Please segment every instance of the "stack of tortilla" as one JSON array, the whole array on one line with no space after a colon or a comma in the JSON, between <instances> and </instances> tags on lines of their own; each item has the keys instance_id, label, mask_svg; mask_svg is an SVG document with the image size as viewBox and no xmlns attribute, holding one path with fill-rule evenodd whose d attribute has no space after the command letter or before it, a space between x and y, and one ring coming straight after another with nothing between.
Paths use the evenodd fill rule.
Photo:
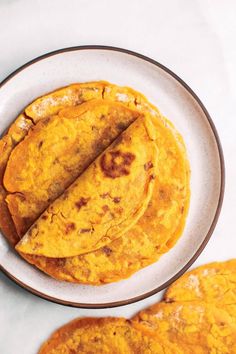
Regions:
<instances>
[{"instance_id":1,"label":"stack of tortilla","mask_svg":"<svg viewBox=\"0 0 236 354\"><path fill-rule=\"evenodd\" d=\"M189 187L189 166L183 139L170 122L141 94L130 88L117 86L103 81L75 84L57 90L39 98L25 108L0 141L0 226L5 236L23 258L54 278L72 282L97 285L117 281L128 277L142 268L155 262L176 243L183 230L188 210L190 194Z\"/></svg>"}]
</instances>

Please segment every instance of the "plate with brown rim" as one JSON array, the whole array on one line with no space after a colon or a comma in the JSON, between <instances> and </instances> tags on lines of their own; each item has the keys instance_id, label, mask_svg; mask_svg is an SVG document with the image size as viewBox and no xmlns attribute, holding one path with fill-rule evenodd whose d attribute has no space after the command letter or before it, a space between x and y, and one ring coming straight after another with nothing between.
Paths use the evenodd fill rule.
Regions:
<instances>
[{"instance_id":1,"label":"plate with brown rim","mask_svg":"<svg viewBox=\"0 0 236 354\"><path fill-rule=\"evenodd\" d=\"M219 216L224 192L224 163L221 145L216 129L208 112L198 97L184 81L163 65L143 55L124 49L97 45L67 48L46 54L31 61L18 69L6 78L0 85L0 135L5 130L23 108L37 97L55 89L69 84L73 82L83 82L105 80L123 86L129 86L141 92L171 120L184 138L186 145L191 168L191 201L186 226L182 236L175 246L157 262L139 271L129 278L115 283L99 286L81 285L58 281L49 277L28 264L15 253L5 240L4 235L0 234L0 269L19 285L38 296L54 302L70 306L90 308L99 308L119 306L135 302L157 293L169 285L187 270L202 252L213 232Z\"/></svg>"}]
</instances>

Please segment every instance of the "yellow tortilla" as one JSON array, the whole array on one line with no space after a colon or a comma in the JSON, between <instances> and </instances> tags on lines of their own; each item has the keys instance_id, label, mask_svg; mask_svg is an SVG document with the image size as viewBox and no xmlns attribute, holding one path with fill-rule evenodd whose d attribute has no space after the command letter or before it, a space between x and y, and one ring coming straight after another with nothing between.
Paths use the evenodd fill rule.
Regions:
<instances>
[{"instance_id":1,"label":"yellow tortilla","mask_svg":"<svg viewBox=\"0 0 236 354\"><path fill-rule=\"evenodd\" d=\"M68 107L77 106L85 102L95 99L106 99L111 100L114 102L120 102L130 108L149 113L154 116L158 116L160 120L162 117L157 108L148 102L145 96L129 87L123 87L115 85L105 81L97 81L99 82L77 83L61 88L42 96L38 98L25 108L25 114L32 119L35 123L44 118L57 114L62 109Z\"/></svg>"},{"instance_id":2,"label":"yellow tortilla","mask_svg":"<svg viewBox=\"0 0 236 354\"><path fill-rule=\"evenodd\" d=\"M95 353L100 354L152 354L181 354L175 351L175 346L171 346L168 348L162 343L157 342L155 338L133 327L129 320L121 318L115 318L109 317L107 318L87 318L75 319L57 330L53 334L42 346L39 351L39 354L70 354L74 353L85 354L91 354Z\"/></svg>"},{"instance_id":3,"label":"yellow tortilla","mask_svg":"<svg viewBox=\"0 0 236 354\"><path fill-rule=\"evenodd\" d=\"M0 227L10 243L10 244L15 245L19 241L19 237L16 231L13 223L5 200L7 193L3 185L3 179L6 166L10 155L15 146L25 137L29 129L33 124L31 120L26 118L24 114L22 114L17 117L16 121L12 124L5 136L0 140Z\"/></svg>"},{"instance_id":4,"label":"yellow tortilla","mask_svg":"<svg viewBox=\"0 0 236 354\"><path fill-rule=\"evenodd\" d=\"M170 164L176 159L174 166L182 166L184 174L177 176L174 185L170 177L168 182L162 179L158 190L156 186L156 200L160 206L158 215L155 210L151 213L156 217L156 223L158 237L153 238L147 234L143 234L142 229L145 225L131 230L135 238L135 242L129 238L122 238L113 242L109 246L85 255L60 259L37 256L23 255L30 262L57 279L95 284L100 284L119 280L129 276L139 269L156 261L160 255L171 248L182 232L187 214L189 198L189 172L187 163L183 164L177 161L180 157L179 152L175 158L176 151L172 152L168 157ZM149 112L158 122L157 127L162 122L164 126L170 130L169 135L172 139L176 138L175 144L181 147L182 139L169 122L161 116L157 109L147 101L143 95L129 88L121 87L104 82L92 82L94 83L76 84L57 90L34 101L25 111L28 115L27 120L36 122L54 114L59 114L64 107L71 107L77 109L82 102L99 98L122 102L122 104L143 112ZM5 210L5 218L0 218L0 225L9 239L9 230L13 229L15 236L11 240L14 245L18 239L7 207L5 202L6 192L0 183L3 190L2 208L0 204L0 213ZM174 187L177 182L182 184L185 175L184 189L180 190ZM166 157L164 152L159 160L162 166L166 165ZM179 207L172 208L170 202L176 198ZM171 140L165 137L167 141L166 146L161 149L166 150ZM184 147L182 149L182 160L186 159ZM165 171L164 167L160 171L160 176ZM165 136L166 132L160 131L163 136ZM128 251L131 246L132 254ZM165 242L167 236L169 241ZM175 221L175 213L177 216Z\"/></svg>"},{"instance_id":5,"label":"yellow tortilla","mask_svg":"<svg viewBox=\"0 0 236 354\"><path fill-rule=\"evenodd\" d=\"M183 302L166 304L162 302L155 305L139 313L133 320L133 325L141 331L148 331L150 335L156 335L156 340L173 343L185 354L199 353L197 354L214 353L228 354L236 352L236 312L230 314L227 310L220 308L208 303L197 301L191 302Z\"/></svg>"},{"instance_id":6,"label":"yellow tortilla","mask_svg":"<svg viewBox=\"0 0 236 354\"><path fill-rule=\"evenodd\" d=\"M203 300L209 303L214 303L218 306L226 308L226 306L229 308L234 306L236 310L236 260L234 259L224 262L216 262L204 265L197 268L186 273L170 286L165 295L165 301L168 302L191 301Z\"/></svg>"},{"instance_id":7,"label":"yellow tortilla","mask_svg":"<svg viewBox=\"0 0 236 354\"><path fill-rule=\"evenodd\" d=\"M61 110L65 108L70 107L77 106L83 103L93 99L103 99L104 85L105 83L102 81L100 82L76 83L56 90L42 96L38 98L25 108L25 114L32 119L35 123L42 119L55 115Z\"/></svg>"},{"instance_id":8,"label":"yellow tortilla","mask_svg":"<svg viewBox=\"0 0 236 354\"><path fill-rule=\"evenodd\" d=\"M213 353L227 354L236 352L236 309L232 307L230 313L228 305L225 309L223 296L217 297L217 302L207 294L205 300L199 300L199 294L191 295L192 300L169 303L160 302L140 312L130 320L119 318L83 318L72 321L57 330L40 348L39 354L61 354L82 353L117 353L178 354L190 354L195 353L200 354ZM222 263L216 263L200 267L194 271L203 281L207 285L206 276L215 277L216 285L222 277L232 274L234 267L233 260ZM186 280L184 274L182 278L184 285ZM217 306L219 299L222 307ZM222 284L224 291L226 284ZM231 282L235 282L232 277Z\"/></svg>"},{"instance_id":9,"label":"yellow tortilla","mask_svg":"<svg viewBox=\"0 0 236 354\"><path fill-rule=\"evenodd\" d=\"M68 108L60 111L58 115L40 120L30 131L26 138L15 147L8 160L4 176L4 186L8 193L6 200L16 228L18 235L23 236L36 219L89 165L102 151L109 146L114 139L136 119L142 115L118 103L105 100L93 100L78 106Z\"/></svg>"},{"instance_id":10,"label":"yellow tortilla","mask_svg":"<svg viewBox=\"0 0 236 354\"><path fill-rule=\"evenodd\" d=\"M147 112L168 124L166 120L162 117L157 108L150 104L142 94L128 87L120 87L104 81L99 82L77 83L61 88L42 96L31 103L10 127L8 133L0 140L0 159L1 173L3 177L6 166L7 160L15 146L23 140L32 126L42 119L56 115L63 109L71 107L76 107L85 102L95 99L106 99L121 103L130 108L135 109L141 112ZM19 238L5 200L7 193L3 185L3 181L1 177L0 182L0 228L6 237L13 246L18 242ZM30 226L26 219L25 225L20 225L23 233L23 229ZM1 153L2 146L5 153ZM8 152L6 156L6 144ZM22 231L18 230L20 234ZM15 220L17 224L19 223Z\"/></svg>"},{"instance_id":11,"label":"yellow tortilla","mask_svg":"<svg viewBox=\"0 0 236 354\"><path fill-rule=\"evenodd\" d=\"M184 347L184 353L232 353L236 353L236 259L224 262L216 262L204 265L186 273L170 286L164 297L164 302L159 303L139 313L133 320L136 326L141 330L145 329L151 333L156 333L158 337Z\"/></svg>"},{"instance_id":12,"label":"yellow tortilla","mask_svg":"<svg viewBox=\"0 0 236 354\"><path fill-rule=\"evenodd\" d=\"M155 129L149 117L145 116L137 119L126 131L121 134L107 150L92 163L84 173L45 211L17 245L16 248L19 252L55 258L71 257L95 250L106 245L123 234L135 224L145 211L152 195L157 167L157 151L155 143Z\"/></svg>"},{"instance_id":13,"label":"yellow tortilla","mask_svg":"<svg viewBox=\"0 0 236 354\"><path fill-rule=\"evenodd\" d=\"M68 281L98 285L121 280L128 277L135 272L144 267L156 261L161 255L169 250L178 239L182 232L185 222L188 210L189 198L189 167L184 148L181 139L177 139L177 134L175 134L159 120L153 119L156 135L156 143L158 151L157 170L158 168L152 199L147 209L144 214L133 228L129 230L125 236L116 240L94 252L74 257L56 259L22 254L23 257L54 278Z\"/></svg>"}]
</instances>

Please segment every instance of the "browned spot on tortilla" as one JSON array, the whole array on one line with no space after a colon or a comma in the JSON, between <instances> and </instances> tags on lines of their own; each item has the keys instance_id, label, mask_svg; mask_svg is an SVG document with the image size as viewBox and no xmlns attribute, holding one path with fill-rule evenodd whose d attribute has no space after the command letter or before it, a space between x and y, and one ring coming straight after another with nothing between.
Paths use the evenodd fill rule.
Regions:
<instances>
[{"instance_id":1,"label":"browned spot on tortilla","mask_svg":"<svg viewBox=\"0 0 236 354\"><path fill-rule=\"evenodd\" d=\"M74 167L64 166L63 165L64 170L72 174L74 171Z\"/></svg>"},{"instance_id":2,"label":"browned spot on tortilla","mask_svg":"<svg viewBox=\"0 0 236 354\"><path fill-rule=\"evenodd\" d=\"M50 117L48 117L43 120L44 125L48 125L48 124L50 121Z\"/></svg>"},{"instance_id":3,"label":"browned spot on tortilla","mask_svg":"<svg viewBox=\"0 0 236 354\"><path fill-rule=\"evenodd\" d=\"M36 230L38 226L36 222L30 229L28 232L29 235L32 236L32 233L35 228ZM26 218L25 217L25 219L26 219Z\"/></svg>"},{"instance_id":4,"label":"browned spot on tortilla","mask_svg":"<svg viewBox=\"0 0 236 354\"><path fill-rule=\"evenodd\" d=\"M64 267L66 262L66 259L65 258L61 258L53 259L52 257L52 260L55 260L56 265L62 267ZM50 260L51 262L51 259Z\"/></svg>"},{"instance_id":5,"label":"browned spot on tortilla","mask_svg":"<svg viewBox=\"0 0 236 354\"><path fill-rule=\"evenodd\" d=\"M35 244L33 248L33 250L35 250L41 248L42 248L43 244L38 242L35 242Z\"/></svg>"},{"instance_id":6,"label":"browned spot on tortilla","mask_svg":"<svg viewBox=\"0 0 236 354\"><path fill-rule=\"evenodd\" d=\"M100 165L103 172L106 177L113 178L122 177L120 176L128 175L130 172L129 168L134 160L135 159L135 155L131 153L127 152L122 152L118 150L114 151L110 151L101 156L100 163Z\"/></svg>"},{"instance_id":7,"label":"browned spot on tortilla","mask_svg":"<svg viewBox=\"0 0 236 354\"><path fill-rule=\"evenodd\" d=\"M59 163L59 159L56 157L53 162L53 166L54 165Z\"/></svg>"},{"instance_id":8,"label":"browned spot on tortilla","mask_svg":"<svg viewBox=\"0 0 236 354\"><path fill-rule=\"evenodd\" d=\"M75 223L71 222L73 223L70 223L66 224L65 233L67 234L72 231L75 230L76 226Z\"/></svg>"},{"instance_id":9,"label":"browned spot on tortilla","mask_svg":"<svg viewBox=\"0 0 236 354\"><path fill-rule=\"evenodd\" d=\"M109 209L108 205L103 205L102 208L104 212L110 211L109 210Z\"/></svg>"},{"instance_id":10,"label":"browned spot on tortilla","mask_svg":"<svg viewBox=\"0 0 236 354\"><path fill-rule=\"evenodd\" d=\"M107 139L110 135L110 126L106 127L98 138L93 144L93 148L98 154L102 152L104 149L105 148Z\"/></svg>"},{"instance_id":11,"label":"browned spot on tortilla","mask_svg":"<svg viewBox=\"0 0 236 354\"><path fill-rule=\"evenodd\" d=\"M110 210L108 205L103 205L102 208L103 212L102 213L98 213L98 215L102 217L106 215L106 213Z\"/></svg>"},{"instance_id":12,"label":"browned spot on tortilla","mask_svg":"<svg viewBox=\"0 0 236 354\"><path fill-rule=\"evenodd\" d=\"M119 208L115 208L114 210L117 214L121 215L123 211L123 208L121 207L117 207Z\"/></svg>"},{"instance_id":13,"label":"browned spot on tortilla","mask_svg":"<svg viewBox=\"0 0 236 354\"><path fill-rule=\"evenodd\" d=\"M5 141L3 144L3 149L2 150L3 152L7 149L8 145L7 141L6 143Z\"/></svg>"},{"instance_id":14,"label":"browned spot on tortilla","mask_svg":"<svg viewBox=\"0 0 236 354\"><path fill-rule=\"evenodd\" d=\"M144 167L145 171L147 171L152 168L153 168L153 163L150 161L146 163L145 162Z\"/></svg>"},{"instance_id":15,"label":"browned spot on tortilla","mask_svg":"<svg viewBox=\"0 0 236 354\"><path fill-rule=\"evenodd\" d=\"M165 197L165 193L166 195L165 190L161 189L159 191L159 195L160 199L164 199Z\"/></svg>"},{"instance_id":16,"label":"browned spot on tortilla","mask_svg":"<svg viewBox=\"0 0 236 354\"><path fill-rule=\"evenodd\" d=\"M108 246L104 246L102 249L102 250L107 256L111 256L109 255L113 252L112 251Z\"/></svg>"},{"instance_id":17,"label":"browned spot on tortilla","mask_svg":"<svg viewBox=\"0 0 236 354\"><path fill-rule=\"evenodd\" d=\"M119 130L123 131L127 128L127 124L123 122L118 122L117 125L116 125Z\"/></svg>"},{"instance_id":18,"label":"browned spot on tortilla","mask_svg":"<svg viewBox=\"0 0 236 354\"><path fill-rule=\"evenodd\" d=\"M168 189L160 189L159 192L159 197L160 199L168 201L170 199L170 195L169 194Z\"/></svg>"},{"instance_id":19,"label":"browned spot on tortilla","mask_svg":"<svg viewBox=\"0 0 236 354\"><path fill-rule=\"evenodd\" d=\"M104 193L100 195L102 199L104 199L111 196L110 195L109 193Z\"/></svg>"},{"instance_id":20,"label":"browned spot on tortilla","mask_svg":"<svg viewBox=\"0 0 236 354\"><path fill-rule=\"evenodd\" d=\"M116 197L114 197L113 200L114 203L119 203L121 199L122 198Z\"/></svg>"},{"instance_id":21,"label":"browned spot on tortilla","mask_svg":"<svg viewBox=\"0 0 236 354\"><path fill-rule=\"evenodd\" d=\"M61 184L57 181L55 181L49 185L47 190L49 195L49 196L57 194L60 192ZM53 198L52 199L53 201Z\"/></svg>"},{"instance_id":22,"label":"browned spot on tortilla","mask_svg":"<svg viewBox=\"0 0 236 354\"><path fill-rule=\"evenodd\" d=\"M77 92L77 97L74 103L74 105L78 105L84 102L85 101L83 95L84 94L80 91Z\"/></svg>"},{"instance_id":23,"label":"browned spot on tortilla","mask_svg":"<svg viewBox=\"0 0 236 354\"><path fill-rule=\"evenodd\" d=\"M43 215L42 218L43 220L47 220L48 218L48 216L47 215Z\"/></svg>"},{"instance_id":24,"label":"browned spot on tortilla","mask_svg":"<svg viewBox=\"0 0 236 354\"><path fill-rule=\"evenodd\" d=\"M64 267L66 263L66 258L50 258L50 265L52 268L53 270L53 267ZM36 259L40 259L42 257L40 256L32 256Z\"/></svg>"},{"instance_id":25,"label":"browned spot on tortilla","mask_svg":"<svg viewBox=\"0 0 236 354\"><path fill-rule=\"evenodd\" d=\"M38 145L38 149L40 149L42 147L43 143L43 141L40 141Z\"/></svg>"},{"instance_id":26,"label":"browned spot on tortilla","mask_svg":"<svg viewBox=\"0 0 236 354\"><path fill-rule=\"evenodd\" d=\"M93 232L93 229L91 228L83 228L79 230L79 233L82 233Z\"/></svg>"},{"instance_id":27,"label":"browned spot on tortilla","mask_svg":"<svg viewBox=\"0 0 236 354\"><path fill-rule=\"evenodd\" d=\"M79 211L83 206L86 206L90 198L87 198L81 197L80 200L75 203L76 206Z\"/></svg>"}]
</instances>

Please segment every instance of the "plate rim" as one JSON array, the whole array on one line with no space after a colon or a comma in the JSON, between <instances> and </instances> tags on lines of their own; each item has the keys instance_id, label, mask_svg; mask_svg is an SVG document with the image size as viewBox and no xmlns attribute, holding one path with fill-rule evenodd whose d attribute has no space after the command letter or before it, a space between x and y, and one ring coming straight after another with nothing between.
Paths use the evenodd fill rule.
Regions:
<instances>
[{"instance_id":1,"label":"plate rim","mask_svg":"<svg viewBox=\"0 0 236 354\"><path fill-rule=\"evenodd\" d=\"M202 242L192 257L177 273L165 282L152 290L145 293L125 300L121 300L113 302L93 304L89 303L80 303L66 300L62 300L39 291L26 284L17 278L12 274L0 263L0 270L11 280L19 286L34 295L46 300L62 305L78 308L97 309L118 307L134 303L145 299L163 290L169 286L188 270L189 267L193 264L203 251L211 237L218 221L221 210L224 197L225 185L225 167L223 151L220 139L217 130L209 113L197 94L175 73L164 65L153 59L147 56L131 50L113 46L103 45L82 45L80 46L75 46L58 49L36 57L16 69L0 82L0 89L9 81L22 71L26 69L30 66L40 61L58 54L75 51L88 50L103 50L119 52L133 56L156 66L174 78L180 85L184 87L193 98L203 112L209 124L216 143L219 156L220 168L220 192L216 210L212 223Z\"/></svg>"}]
</instances>

